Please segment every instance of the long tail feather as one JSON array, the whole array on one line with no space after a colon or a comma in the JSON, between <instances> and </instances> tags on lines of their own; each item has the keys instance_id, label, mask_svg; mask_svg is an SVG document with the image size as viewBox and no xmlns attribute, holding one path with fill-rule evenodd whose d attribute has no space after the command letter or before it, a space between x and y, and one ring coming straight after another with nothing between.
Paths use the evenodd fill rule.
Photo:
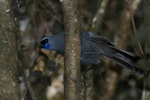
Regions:
<instances>
[{"instance_id":1,"label":"long tail feather","mask_svg":"<svg viewBox=\"0 0 150 100\"><path fill-rule=\"evenodd\" d=\"M110 48L116 51L121 54L130 59L134 62L138 61L140 58L139 56L134 55L134 54L127 51L122 50L117 48L113 46L109 46Z\"/></svg>"},{"instance_id":2,"label":"long tail feather","mask_svg":"<svg viewBox=\"0 0 150 100\"><path fill-rule=\"evenodd\" d=\"M138 67L135 63L135 62L140 58L131 53L118 49L114 47L112 49L116 51L115 53L108 57L109 59L117 63L118 65L123 66L127 68L133 72L136 73L146 76L145 75L148 73L146 72L142 69Z\"/></svg>"}]
</instances>

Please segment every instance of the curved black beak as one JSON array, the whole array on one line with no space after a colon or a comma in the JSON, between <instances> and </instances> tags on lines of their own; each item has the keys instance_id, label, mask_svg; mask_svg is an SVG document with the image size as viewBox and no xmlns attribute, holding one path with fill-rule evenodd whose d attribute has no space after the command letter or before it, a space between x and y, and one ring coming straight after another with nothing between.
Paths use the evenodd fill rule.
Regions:
<instances>
[{"instance_id":1,"label":"curved black beak","mask_svg":"<svg viewBox=\"0 0 150 100\"><path fill-rule=\"evenodd\" d=\"M40 43L39 48L44 48L44 46L45 45L41 44Z\"/></svg>"}]
</instances>

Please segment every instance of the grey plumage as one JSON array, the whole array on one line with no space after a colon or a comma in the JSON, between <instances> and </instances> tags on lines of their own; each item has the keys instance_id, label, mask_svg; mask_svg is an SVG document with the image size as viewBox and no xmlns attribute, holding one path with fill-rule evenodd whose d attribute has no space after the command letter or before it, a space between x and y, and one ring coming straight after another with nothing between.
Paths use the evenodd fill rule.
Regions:
<instances>
[{"instance_id":1,"label":"grey plumage","mask_svg":"<svg viewBox=\"0 0 150 100\"><path fill-rule=\"evenodd\" d=\"M121 66L127 67L129 69L134 72L144 75L148 74L135 64L135 62L140 58L138 57L132 53L119 49L112 43L105 38L96 34L89 32L82 32L81 49L81 60L82 64L98 64L100 61L99 57L103 56L113 61ZM59 52L63 54L64 54L65 46L65 33L60 33L62 34L56 34L58 35L44 37L41 41L40 46L41 44L41 48L44 48L50 50L54 50ZM49 46L45 47L47 46L45 45L50 45L50 48ZM48 42L44 42L47 40L48 40Z\"/></svg>"}]
</instances>

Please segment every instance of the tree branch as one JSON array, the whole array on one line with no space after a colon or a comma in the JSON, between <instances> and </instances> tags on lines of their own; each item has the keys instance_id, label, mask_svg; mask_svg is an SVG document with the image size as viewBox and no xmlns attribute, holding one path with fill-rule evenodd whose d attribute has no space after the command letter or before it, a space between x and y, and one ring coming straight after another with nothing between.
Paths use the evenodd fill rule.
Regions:
<instances>
[{"instance_id":1,"label":"tree branch","mask_svg":"<svg viewBox=\"0 0 150 100\"><path fill-rule=\"evenodd\" d=\"M91 28L91 32L98 32L98 31L101 27L103 21L103 17L106 10L107 6L109 2L109 0L102 0L101 4L94 18L93 19Z\"/></svg>"}]
</instances>

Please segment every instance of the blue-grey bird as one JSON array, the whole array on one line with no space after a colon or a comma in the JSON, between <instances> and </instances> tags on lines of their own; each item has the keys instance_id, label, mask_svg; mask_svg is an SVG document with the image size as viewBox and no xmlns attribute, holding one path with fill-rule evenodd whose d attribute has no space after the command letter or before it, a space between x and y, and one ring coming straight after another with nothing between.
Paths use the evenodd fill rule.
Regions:
<instances>
[{"instance_id":1,"label":"blue-grey bird","mask_svg":"<svg viewBox=\"0 0 150 100\"><path fill-rule=\"evenodd\" d=\"M89 32L82 32L81 49L81 60L82 64L98 64L100 61L99 57L103 56L118 64L118 65L126 67L132 71L136 73L143 74L141 75L145 75L148 73L146 72L140 68L135 64L139 57L135 55L134 54L118 48L112 43L105 38L96 34ZM53 36L47 36L41 39L40 43L40 47L49 50L53 50L61 53L64 54L65 48L65 33L61 33Z\"/></svg>"}]
</instances>

